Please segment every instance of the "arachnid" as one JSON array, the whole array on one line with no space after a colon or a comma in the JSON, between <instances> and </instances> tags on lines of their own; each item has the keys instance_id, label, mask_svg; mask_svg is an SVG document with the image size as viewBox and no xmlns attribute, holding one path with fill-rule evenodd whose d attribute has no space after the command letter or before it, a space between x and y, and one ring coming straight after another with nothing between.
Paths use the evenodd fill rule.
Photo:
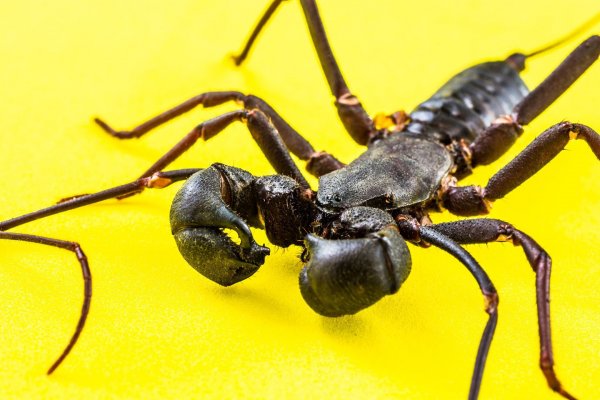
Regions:
<instances>
[{"instance_id":1,"label":"arachnid","mask_svg":"<svg viewBox=\"0 0 600 400\"><path fill-rule=\"evenodd\" d=\"M338 228L338 232L340 232L340 228ZM343 229L342 229L342 232L343 232ZM342 225L344 225L342 224ZM385 199L384 199L385 200ZM335 222L335 221L334 222ZM333 225L332 225L333 226ZM343 227L342 227L343 228Z\"/></svg>"}]
</instances>

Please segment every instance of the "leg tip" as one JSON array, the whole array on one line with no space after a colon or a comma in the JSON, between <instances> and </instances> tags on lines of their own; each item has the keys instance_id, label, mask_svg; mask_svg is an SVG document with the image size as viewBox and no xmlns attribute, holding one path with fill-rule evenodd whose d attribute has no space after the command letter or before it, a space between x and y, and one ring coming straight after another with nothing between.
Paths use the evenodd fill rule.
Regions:
<instances>
[{"instance_id":1,"label":"leg tip","mask_svg":"<svg viewBox=\"0 0 600 400\"><path fill-rule=\"evenodd\" d=\"M549 387L555 392L559 394L563 397L569 400L577 400L576 398L564 389L562 385L558 379L554 370L551 365L550 367L546 366L546 367L542 366L542 370L546 378Z\"/></svg>"},{"instance_id":2,"label":"leg tip","mask_svg":"<svg viewBox=\"0 0 600 400\"><path fill-rule=\"evenodd\" d=\"M246 57L243 54L239 55L234 54L230 56L236 66L240 66L244 61Z\"/></svg>"},{"instance_id":3,"label":"leg tip","mask_svg":"<svg viewBox=\"0 0 600 400\"><path fill-rule=\"evenodd\" d=\"M133 132L127 131L116 131L105 122L99 118L94 118L94 122L98 125L107 133L114 137L121 139L126 139L135 138L139 137L141 132L131 131Z\"/></svg>"},{"instance_id":4,"label":"leg tip","mask_svg":"<svg viewBox=\"0 0 600 400\"><path fill-rule=\"evenodd\" d=\"M109 125L99 118L95 117L97 118L94 118L94 122L98 125L106 132L112 135L116 134L115 133L115 132Z\"/></svg>"}]
</instances>

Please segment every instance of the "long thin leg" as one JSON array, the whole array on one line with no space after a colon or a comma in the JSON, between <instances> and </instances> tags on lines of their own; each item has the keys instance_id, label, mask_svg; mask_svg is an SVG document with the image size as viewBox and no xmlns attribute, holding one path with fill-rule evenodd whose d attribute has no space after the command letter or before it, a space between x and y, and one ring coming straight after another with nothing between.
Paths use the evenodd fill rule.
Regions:
<instances>
[{"instance_id":1,"label":"long thin leg","mask_svg":"<svg viewBox=\"0 0 600 400\"><path fill-rule=\"evenodd\" d=\"M52 246L68 250L74 252L80 264L84 283L84 298L80 316L75 331L71 337L70 341L61 354L47 371L48 375L54 372L71 351L78 339L83 329L90 309L92 292L92 278L87 259L83 251L78 243L37 236L24 234L4 232L0 231L0 239L3 239L30 242Z\"/></svg>"},{"instance_id":2,"label":"long thin leg","mask_svg":"<svg viewBox=\"0 0 600 400\"><path fill-rule=\"evenodd\" d=\"M230 101L241 102L246 110L257 109L267 115L277 130L286 147L296 156L302 160L308 161L307 170L316 177L344 166L337 159L325 152L315 151L311 144L294 129L268 104L263 100L255 96L242 94L236 91L224 91L222 92L207 92L196 96L152 118L129 131L116 131L103 121L97 118L95 120L106 132L115 137L122 139L138 138L155 128L198 106L211 107ZM156 172L156 167L148 171ZM146 171L145 176L152 172Z\"/></svg>"},{"instance_id":3,"label":"long thin leg","mask_svg":"<svg viewBox=\"0 0 600 400\"><path fill-rule=\"evenodd\" d=\"M234 61L237 66L241 65L248 55L256 39L268 21L277 9L281 3L286 0L274 0L269 6L253 30L248 39L242 51L239 55L233 57Z\"/></svg>"},{"instance_id":4,"label":"long thin leg","mask_svg":"<svg viewBox=\"0 0 600 400\"><path fill-rule=\"evenodd\" d=\"M351 93L345 81L329 45L328 41L318 10L315 0L300 0L308 24L310 33L320 61L331 91L336 99L335 104L338 110L338 113L343 124L350 135L356 142L362 145L368 144L370 138L374 135L376 130L371 119L364 109L356 96Z\"/></svg>"},{"instance_id":5,"label":"long thin leg","mask_svg":"<svg viewBox=\"0 0 600 400\"><path fill-rule=\"evenodd\" d=\"M597 60L600 54L600 36L592 36L579 45L547 78L532 91L514 108L512 116L489 127L470 145L472 155L471 162L472 166L489 164L497 159L511 147L522 132L521 126L528 124L549 106L561 95ZM526 56L518 54L509 57L508 62L512 57L519 56L524 60Z\"/></svg>"},{"instance_id":6,"label":"long thin leg","mask_svg":"<svg viewBox=\"0 0 600 400\"><path fill-rule=\"evenodd\" d=\"M432 228L441 233L462 244L489 243L489 242L510 240L514 244L522 247L529 262L536 275L536 296L538 319L538 325L540 341L540 360L539 364L549 385L552 389L568 399L575 399L562 386L553 368L554 364L551 335L550 318L550 285L551 259L544 249L529 236L505 222L492 219L474 219L433 225Z\"/></svg>"},{"instance_id":7,"label":"long thin leg","mask_svg":"<svg viewBox=\"0 0 600 400\"><path fill-rule=\"evenodd\" d=\"M335 102L341 121L352 138L358 143L364 145L368 144L369 140L376 130L371 119L362 106L356 96L351 93L338 66L328 41L315 0L300 0L318 57L332 93L335 98ZM234 58L238 66L245 59L255 39L275 10L280 5L281 1L275 0L262 17L253 31L241 54Z\"/></svg>"},{"instance_id":8,"label":"long thin leg","mask_svg":"<svg viewBox=\"0 0 600 400\"><path fill-rule=\"evenodd\" d=\"M492 177L485 188L476 186L454 187L448 188L442 196L442 202L445 207L454 214L468 216L485 214L489 212L490 202L503 197L524 182L560 153L570 139L582 139L586 141L597 158L600 160L600 135L586 125L563 122L553 126L540 135L524 150Z\"/></svg>"},{"instance_id":9,"label":"long thin leg","mask_svg":"<svg viewBox=\"0 0 600 400\"><path fill-rule=\"evenodd\" d=\"M309 188L308 183L293 161L277 130L265 114L258 110L240 110L224 114L203 123L196 127L181 140L146 171L140 177L146 177L162 170L180 156L201 138L207 140L213 137L234 121L243 121L247 123L248 129L270 163L278 173L294 178L303 188Z\"/></svg>"},{"instance_id":10,"label":"long thin leg","mask_svg":"<svg viewBox=\"0 0 600 400\"><path fill-rule=\"evenodd\" d=\"M0 239L24 241L42 244L70 250L75 253L80 264L84 281L84 299L81 314L75 331L62 353L46 373L51 374L63 361L68 355L77 341L84 327L91 304L92 286L91 274L86 256L78 243L43 237L9 232L4 231L32 221L80 207L131 193L136 193L146 188L163 188L174 182L187 179L200 169L186 169L166 172L159 172L150 177L142 178L130 183L96 193L78 197L47 208L4 221L0 222Z\"/></svg>"},{"instance_id":11,"label":"long thin leg","mask_svg":"<svg viewBox=\"0 0 600 400\"><path fill-rule=\"evenodd\" d=\"M478 396L483 375L486 360L497 323L498 316L497 309L499 300L498 295L491 281L485 272L473 257L457 243L439 231L430 227L425 227L421 226L419 232L420 237L427 242L447 252L464 264L476 280L484 297L486 306L485 309L489 316L480 341L470 387L468 400L476 400Z\"/></svg>"},{"instance_id":12,"label":"long thin leg","mask_svg":"<svg viewBox=\"0 0 600 400\"><path fill-rule=\"evenodd\" d=\"M0 232L13 228L38 219L95 203L133 193L137 193L147 188L164 188L177 181L185 180L201 169L184 169L165 172L158 172L149 177L141 178L129 183L92 194L83 195L40 210L7 220L0 222Z\"/></svg>"}]
</instances>

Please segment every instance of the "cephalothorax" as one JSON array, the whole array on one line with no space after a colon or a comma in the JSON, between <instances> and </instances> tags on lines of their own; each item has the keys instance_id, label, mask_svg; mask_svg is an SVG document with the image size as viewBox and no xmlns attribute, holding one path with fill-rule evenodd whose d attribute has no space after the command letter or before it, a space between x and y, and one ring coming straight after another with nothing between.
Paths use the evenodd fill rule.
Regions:
<instances>
[{"instance_id":1,"label":"cephalothorax","mask_svg":"<svg viewBox=\"0 0 600 400\"><path fill-rule=\"evenodd\" d=\"M551 389L568 398L573 398L558 381L553 368L549 313L549 287L550 257L532 238L505 222L491 219L471 219L453 223L433 224L428 213L445 209L461 217L488 214L489 206L529 178L559 153L570 139L583 139L600 159L600 135L585 125L562 121L548 129L490 179L485 187L457 185L475 167L495 161L515 142L527 125L569 87L600 55L600 37L594 35L579 45L549 77L530 93L518 75L530 54L515 53L504 60L476 65L457 75L408 115L402 112L371 118L347 87L331 51L314 0L300 0L310 31L341 120L351 137L368 150L346 166L328 153L317 151L262 99L234 91L203 93L129 131L115 131L100 119L96 121L109 133L119 138L139 137L155 127L199 105L208 107L235 100L243 104L243 109L227 113L198 125L136 181L98 193L69 198L58 205L0 223L0 231L49 215L115 197L126 197L148 188L162 188L176 181L186 180L173 201L170 215L172 232L180 252L190 265L214 282L227 286L248 278L260 268L270 250L256 243L249 227L263 228L272 244L284 247L295 245L303 247L300 292L310 307L320 314L333 317L358 312L399 289L411 271L411 259L407 243L442 248L464 264L476 280L485 299L489 319L482 336L471 384L469 399L478 397L484 366L497 321L498 294L486 273L461 245L506 240L522 247L537 276L536 281L541 354L539 363ZM207 168L164 172L165 168L199 139L208 140L234 121L243 121L278 175L256 177L240 169L216 163ZM283 0L274 0L235 62L242 63L260 30ZM307 162L307 171L320 178L318 190L311 188L289 154ZM75 249L83 267L86 260L78 247L0 232L2 238L34 241ZM80 333L90 304L87 296L79 326L71 342L50 372L63 360Z\"/></svg>"}]
</instances>

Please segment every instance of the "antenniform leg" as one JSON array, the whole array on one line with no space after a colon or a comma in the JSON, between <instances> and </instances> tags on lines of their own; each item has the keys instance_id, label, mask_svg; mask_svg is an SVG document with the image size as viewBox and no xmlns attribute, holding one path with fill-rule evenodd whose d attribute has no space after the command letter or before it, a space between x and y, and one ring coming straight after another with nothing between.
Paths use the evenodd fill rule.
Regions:
<instances>
[{"instance_id":1,"label":"antenniform leg","mask_svg":"<svg viewBox=\"0 0 600 400\"><path fill-rule=\"evenodd\" d=\"M280 116L272 107L263 100L255 96L242 94L236 91L225 91L223 92L206 92L192 98L166 111L129 131L116 131L103 121L99 119L95 120L105 131L115 137L122 139L138 138L160 125L198 106L211 107L219 105L229 101L234 101L243 104L245 110L259 110L268 117L286 148L301 160L307 161L307 171L317 177L344 165L325 151L315 151L311 144L307 141ZM234 117L245 113L239 112L231 117L227 114L206 122L193 130L189 135L141 176L147 176L162 169L194 144L199 137L206 140L220 132Z\"/></svg>"},{"instance_id":2,"label":"antenniform leg","mask_svg":"<svg viewBox=\"0 0 600 400\"><path fill-rule=\"evenodd\" d=\"M175 182L187 179L192 175L201 170L197 169L185 169L156 173L149 177L141 178L129 183L92 194L81 195L62 202L56 205L4 221L0 222L0 231L4 231L23 224L49 216L109 199L115 198L134 193L138 193L147 188L160 189L166 187Z\"/></svg>"},{"instance_id":3,"label":"antenniform leg","mask_svg":"<svg viewBox=\"0 0 600 400\"><path fill-rule=\"evenodd\" d=\"M47 245L64 249L74 252L80 264L84 283L84 297L80 316L74 332L69 342L60 355L48 370L47 373L48 375L54 372L71 351L78 339L84 327L91 304L92 288L92 278L87 259L83 251L78 243L31 235L15 233L11 233L0 231L0 239L23 241Z\"/></svg>"},{"instance_id":4,"label":"antenniform leg","mask_svg":"<svg viewBox=\"0 0 600 400\"><path fill-rule=\"evenodd\" d=\"M62 362L68 355L78 339L86 322L91 303L92 287L91 274L86 257L78 243L31 235L5 232L4 231L29 222L62 212L126 194L139 191L145 188L161 188L167 186L175 181L185 179L197 171L197 169L191 170L181 170L155 174L151 177L140 179L134 182L97 193L76 198L51 207L8 220L0 222L0 239L17 240L43 244L73 251L76 255L81 267L84 283L84 297L82 309L76 329L69 342L58 359L53 364L48 371L50 375Z\"/></svg>"},{"instance_id":5,"label":"antenniform leg","mask_svg":"<svg viewBox=\"0 0 600 400\"><path fill-rule=\"evenodd\" d=\"M554 368L550 323L550 283L551 259L544 249L530 237L509 224L502 221L490 219L476 219L447 223L437 224L431 227L461 244L487 243L497 241L512 241L514 245L522 246L529 263L536 274L536 295L540 344L540 366L550 387L568 399L575 399L562 386L557 377Z\"/></svg>"},{"instance_id":6,"label":"antenniform leg","mask_svg":"<svg viewBox=\"0 0 600 400\"><path fill-rule=\"evenodd\" d=\"M485 188L477 186L451 187L446 190L442 196L443 206L456 215L468 216L485 214L489 212L490 202L503 197L536 173L546 164L561 152L570 139L584 139L598 159L600 159L600 135L586 125L563 122L551 127L535 139L531 144L491 178Z\"/></svg>"},{"instance_id":7,"label":"antenniform leg","mask_svg":"<svg viewBox=\"0 0 600 400\"><path fill-rule=\"evenodd\" d=\"M335 98L335 102L341 121L352 138L358 143L364 145L368 144L369 140L376 132L373 122L360 103L356 96L351 93L343 77L329 44L315 0L300 0L310 32L318 57L332 93ZM282 1L274 0L253 31L241 54L235 58L237 66L243 62L256 38L268 20Z\"/></svg>"},{"instance_id":8,"label":"antenniform leg","mask_svg":"<svg viewBox=\"0 0 600 400\"><path fill-rule=\"evenodd\" d=\"M326 239L310 234L305 239L306 250L302 258L306 263L300 275L300 285L302 296L312 309L322 315L332 317L355 313L373 304L385 296L396 293L409 274L411 267L410 253L391 216L382 210L366 207L355 207L344 211L325 233Z\"/></svg>"}]
</instances>

